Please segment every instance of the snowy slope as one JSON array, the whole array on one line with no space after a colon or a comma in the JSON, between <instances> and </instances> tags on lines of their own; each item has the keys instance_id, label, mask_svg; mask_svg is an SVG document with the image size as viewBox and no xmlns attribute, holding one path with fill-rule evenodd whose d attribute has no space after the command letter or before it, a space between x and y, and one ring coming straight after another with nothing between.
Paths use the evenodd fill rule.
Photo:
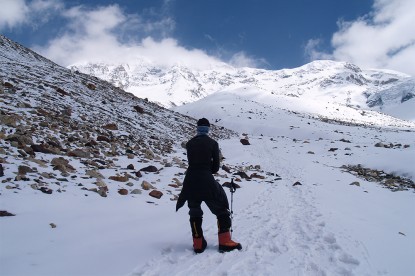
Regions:
<instances>
[{"instance_id":1,"label":"snowy slope","mask_svg":"<svg viewBox=\"0 0 415 276\"><path fill-rule=\"evenodd\" d=\"M7 275L327 275L415 275L415 222L412 217L415 206L414 168L415 158L415 128L414 123L397 119L383 114L316 100L307 105L294 97L279 95L273 100L257 89L250 88L230 89L210 95L202 100L175 108L181 115L136 98L90 76L73 73L50 63L21 47L3 39L0 62L3 86L13 84L13 88L5 88L1 95L0 163L5 175L0 177L0 208L16 215L0 218L0 275ZM234 239L242 243L243 251L222 254L217 252L217 232L215 219L206 207L203 226L208 244L206 252L195 256L191 246L191 235L186 207L175 213L175 203L186 168L186 153L179 143L192 135L195 120L187 115L197 118L204 116L216 124L211 133L221 138L219 142L224 157L223 164L230 168L230 174L222 169L214 176L221 184L235 177L241 186L234 195ZM56 145L56 138L62 145L56 154L37 152L33 158L21 143L28 140L7 139L12 135L19 134L30 135L36 145L42 141ZM76 149L91 150L84 144L92 141L94 156L86 157L70 156L65 152ZM70 162L66 172L51 162L58 156ZM120 130L109 130L102 127L103 122L116 122ZM112 142L98 141L98 134L116 138ZM160 199L149 196L153 189L164 192ZM136 173L150 165L156 166L157 171ZM144 108L145 114L131 110L136 104ZM73 106L71 114L62 115L67 104ZM124 182L114 180L113 176L125 176L128 180ZM239 138L248 138L250 145L245 146L240 143ZM59 95L55 87L63 88L69 95ZM98 194L102 183L106 183L107 191ZM244 172L251 178L245 179L234 174ZM84 84L93 83L96 88L92 91ZM51 195L42 191L42 186L52 190ZM90 170L101 173L101 177L91 175ZM144 181L154 187L145 190ZM32 169L23 174L24 166ZM72 135L83 141L72 141ZM52 114L40 112L40 107ZM133 140L136 134L142 141ZM167 143L169 150L162 150Z\"/></svg>"},{"instance_id":2,"label":"snowy slope","mask_svg":"<svg viewBox=\"0 0 415 276\"><path fill-rule=\"evenodd\" d=\"M140 97L149 99L168 107L190 103L221 90L233 90L245 87L261 91L265 95L288 98L295 97L305 105L311 100L352 107L365 110L378 110L397 116L401 114L390 109L398 109L402 103L409 105L415 110L415 80L407 75L389 70L364 70L355 65L344 62L337 62L325 60L315 61L298 68L278 70L277 71L248 68L235 68L221 63L204 70L176 65L172 67L158 66L142 59L133 60L127 64L85 63L71 66L72 70L76 70L99 77L125 89ZM415 111L412 111L409 117L401 119L414 119Z\"/></svg>"}]
</instances>

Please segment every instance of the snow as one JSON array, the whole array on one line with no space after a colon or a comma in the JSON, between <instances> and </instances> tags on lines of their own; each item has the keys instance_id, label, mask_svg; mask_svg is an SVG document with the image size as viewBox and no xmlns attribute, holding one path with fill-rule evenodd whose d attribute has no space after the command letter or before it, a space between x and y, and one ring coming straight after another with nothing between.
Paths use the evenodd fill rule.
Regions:
<instances>
[{"instance_id":1,"label":"snow","mask_svg":"<svg viewBox=\"0 0 415 276\"><path fill-rule=\"evenodd\" d=\"M334 103L341 108L360 110L374 110L383 112L401 119L412 120L415 116L415 103L414 94L415 80L408 75L390 70L362 69L355 65L345 62L338 62L327 60L318 60L297 68L278 70L270 70L247 68L236 68L229 66L217 65L205 70L176 65L171 67L158 67L142 59L133 59L127 64L87 63L71 65L72 70L78 70L98 77L124 89L139 97L148 99L166 107L172 107L194 102L207 96L223 90L230 91L245 88L261 91L271 102L285 98L284 102L294 102L302 107L306 107L311 103L315 102L319 107L328 102ZM406 104L406 112L395 112L402 102ZM312 113L321 114L325 109L316 108Z\"/></svg>"},{"instance_id":2,"label":"snow","mask_svg":"<svg viewBox=\"0 0 415 276\"><path fill-rule=\"evenodd\" d=\"M200 101L176 108L181 112L198 118L204 116L211 121L247 135L251 144L243 147L238 138L219 141L226 163L241 167L260 165L263 171L277 174L283 178L269 177L265 180L243 180L234 196L234 239L242 243L243 251L221 254L217 252L217 237L216 220L206 207L203 226L209 248L202 254L194 255L191 245L191 235L186 207L175 213L175 202L165 195L159 200L150 197L146 194L123 196L113 192L105 199L93 193L81 193L68 185L66 193L48 195L29 189L23 189L16 193L12 190L2 190L0 208L15 213L15 217L3 217L0 221L1 236L0 271L3 275L271 275L415 275L415 222L412 217L415 206L415 191L392 192L379 184L365 181L341 169L341 165L360 164L372 168L398 173L414 180L415 146L414 128L403 122L401 126L386 127L389 117L369 117L368 121L379 122L375 127L351 126L324 123L306 114L297 114L270 104L265 106L256 93L234 93L217 93ZM169 183L176 174L183 181L184 168L165 168L158 174L144 174L143 179L158 185ZM409 144L409 148L390 149L373 147L378 141ZM119 158L118 164L124 167L130 163L143 166L139 161ZM231 178L223 170L217 178L221 183ZM178 147L172 157L184 158L184 150ZM358 180L361 186L349 185ZM328 152L333 147L339 148L336 152ZM342 137L352 143L341 142ZM292 186L298 180L302 185ZM51 228L50 223L56 224L56 228ZM10 171L5 163L6 173Z\"/></svg>"},{"instance_id":3,"label":"snow","mask_svg":"<svg viewBox=\"0 0 415 276\"><path fill-rule=\"evenodd\" d=\"M180 190L169 186L175 177L183 181L185 170L172 159L186 159L184 149L178 145L184 133L175 134L183 123L188 125L192 119L163 110L151 110L150 104L145 107L152 113L150 123L145 116L138 118L145 126L151 125L151 130L140 128L136 133L174 137L178 140L173 153L162 157L173 164L170 168L161 159L149 161L136 156L132 160L123 155L113 158L114 167L100 170L109 186L108 197L102 197L88 189L96 186L84 174L87 167L78 158L65 156L78 173L67 181L43 180L55 188L51 196L29 187L34 181L6 181L15 178L18 165L36 166L30 160L0 153L5 176L0 178L0 210L7 210L16 216L0 218L0 275L12 276L29 275L41 276L54 275L231 275L415 275L415 193L413 189L393 192L379 183L367 181L345 170L344 165L360 165L415 180L415 131L413 99L398 106L389 105L399 111L399 118L342 104L349 96L346 91L297 89L302 98L270 92L270 87L259 88L239 83L196 101L173 109L196 118L207 117L213 124L235 130L241 136L219 141L225 164L232 168L262 175L265 179L242 180L233 198L233 238L244 246L241 251L220 254L218 250L216 219L204 205L204 233L209 245L203 254L194 255L186 205L176 213L174 197ZM48 74L51 82L63 78L70 91L79 91L82 101L57 103L72 106L75 120L84 108L103 117L120 113L124 121L137 122L124 97L120 97L110 105L99 105L102 100L82 93L83 85L76 86L60 67L55 68L33 53L24 54L17 46L16 51L2 51L2 58L25 65L5 71L8 78L15 73L27 82L28 95L36 97L43 93L33 88L38 80L27 76ZM161 169L156 173L146 173L138 180L129 179L137 189L144 179L165 193L160 199L151 198L146 190L139 194L119 195L117 190L125 186L107 178L117 173L124 173L128 164L141 168L152 164ZM308 71L321 77L327 76L326 68L333 65L333 72L346 65L326 61L312 63L298 69L286 69L274 74L303 78ZM276 77L263 71L246 68L235 73L235 79L246 80L256 76L264 79ZM381 72L374 70L364 73L375 80L386 81L392 77L407 78L393 71ZM235 176L221 170L215 177L221 184ZM0 104L8 111L16 112L10 99L0 98ZM394 148L374 147L377 142L408 145ZM15 152L14 147L1 138L0 149ZM361 101L359 91L350 96L351 105ZM296 89L299 83L287 81L280 86ZM36 159L50 161L51 155L36 153ZM249 138L250 146L244 146L238 140L243 137ZM25 100L35 107L38 102L27 96ZM51 172L52 168L37 167L39 172ZM12 130L2 124L0 132ZM53 108L45 99L43 108ZM350 70L359 71L356 67L346 64ZM129 134L126 128L117 134ZM8 190L11 182L17 186ZM179 81L177 86L188 86ZM40 65L33 71L36 61ZM350 185L357 181L360 186ZM401 85L411 85L412 81Z\"/></svg>"}]
</instances>

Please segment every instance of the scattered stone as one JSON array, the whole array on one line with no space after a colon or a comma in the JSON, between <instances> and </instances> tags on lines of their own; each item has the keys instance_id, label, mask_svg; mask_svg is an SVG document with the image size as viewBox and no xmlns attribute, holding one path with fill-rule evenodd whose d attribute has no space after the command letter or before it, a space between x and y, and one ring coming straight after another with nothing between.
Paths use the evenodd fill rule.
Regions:
<instances>
[{"instance_id":1,"label":"scattered stone","mask_svg":"<svg viewBox=\"0 0 415 276\"><path fill-rule=\"evenodd\" d=\"M10 216L14 216L16 215L9 212L4 210L0 210L0 217Z\"/></svg>"},{"instance_id":2,"label":"scattered stone","mask_svg":"<svg viewBox=\"0 0 415 276\"><path fill-rule=\"evenodd\" d=\"M173 195L173 197L169 199L172 201L177 201L179 197L178 195Z\"/></svg>"},{"instance_id":3,"label":"scattered stone","mask_svg":"<svg viewBox=\"0 0 415 276\"><path fill-rule=\"evenodd\" d=\"M76 149L72 151L69 151L67 154L67 155L73 157L86 158L90 158L91 154L88 152L81 149Z\"/></svg>"},{"instance_id":4,"label":"scattered stone","mask_svg":"<svg viewBox=\"0 0 415 276\"><path fill-rule=\"evenodd\" d=\"M175 178L171 179L176 183L177 186L182 186L183 185L181 181L179 179Z\"/></svg>"},{"instance_id":5,"label":"scattered stone","mask_svg":"<svg viewBox=\"0 0 415 276\"><path fill-rule=\"evenodd\" d=\"M97 191L98 194L102 197L107 197L108 187L106 186L104 187L99 187Z\"/></svg>"},{"instance_id":6,"label":"scattered stone","mask_svg":"<svg viewBox=\"0 0 415 276\"><path fill-rule=\"evenodd\" d=\"M133 164L129 164L127 167L127 169L132 170L134 170L134 165Z\"/></svg>"},{"instance_id":7,"label":"scattered stone","mask_svg":"<svg viewBox=\"0 0 415 276\"><path fill-rule=\"evenodd\" d=\"M18 174L21 175L26 175L27 173L31 173L35 171L31 168L27 166L21 165L18 167Z\"/></svg>"},{"instance_id":8,"label":"scattered stone","mask_svg":"<svg viewBox=\"0 0 415 276\"><path fill-rule=\"evenodd\" d=\"M141 185L141 186L144 190L148 190L153 189L155 188L148 182L144 180L143 181Z\"/></svg>"},{"instance_id":9,"label":"scattered stone","mask_svg":"<svg viewBox=\"0 0 415 276\"><path fill-rule=\"evenodd\" d=\"M159 170L154 166L150 165L150 166L145 167L141 169L140 170L140 171L149 172L156 172Z\"/></svg>"},{"instance_id":10,"label":"scattered stone","mask_svg":"<svg viewBox=\"0 0 415 276\"><path fill-rule=\"evenodd\" d=\"M176 184L168 184L168 186L175 188L179 188L181 187Z\"/></svg>"},{"instance_id":11,"label":"scattered stone","mask_svg":"<svg viewBox=\"0 0 415 276\"><path fill-rule=\"evenodd\" d=\"M71 171L69 172L74 172L76 171L74 167L69 164L69 160L67 160L62 157L57 157L59 158L53 158L51 162L51 164L55 166L54 169L54 170L58 170L62 172L66 172Z\"/></svg>"},{"instance_id":12,"label":"scattered stone","mask_svg":"<svg viewBox=\"0 0 415 276\"><path fill-rule=\"evenodd\" d=\"M402 191L411 189L415 190L415 183L410 179L398 176L381 171L363 167L360 164L356 166L352 165L345 165L341 167L346 171L353 174L370 182L377 182L384 186L384 187L389 189L395 192L398 191Z\"/></svg>"},{"instance_id":13,"label":"scattered stone","mask_svg":"<svg viewBox=\"0 0 415 276\"><path fill-rule=\"evenodd\" d=\"M15 177L15 181L28 181L31 180L23 175L19 174Z\"/></svg>"},{"instance_id":14,"label":"scattered stone","mask_svg":"<svg viewBox=\"0 0 415 276\"><path fill-rule=\"evenodd\" d=\"M163 195L164 194L160 191L156 190L152 190L149 194L151 196L155 198L160 199Z\"/></svg>"},{"instance_id":15,"label":"scattered stone","mask_svg":"<svg viewBox=\"0 0 415 276\"><path fill-rule=\"evenodd\" d=\"M135 176L140 178L141 176L142 178L142 175L140 171L136 171L138 172L135 172Z\"/></svg>"},{"instance_id":16,"label":"scattered stone","mask_svg":"<svg viewBox=\"0 0 415 276\"><path fill-rule=\"evenodd\" d=\"M107 137L102 135L98 135L96 140L99 141L104 141L110 143L111 141L112 140Z\"/></svg>"},{"instance_id":17,"label":"scattered stone","mask_svg":"<svg viewBox=\"0 0 415 276\"><path fill-rule=\"evenodd\" d=\"M338 150L338 148L330 148L329 150L330 152L334 152Z\"/></svg>"},{"instance_id":18,"label":"scattered stone","mask_svg":"<svg viewBox=\"0 0 415 276\"><path fill-rule=\"evenodd\" d=\"M231 171L229 167L225 165L222 165L222 170L226 171L227 173L231 173Z\"/></svg>"},{"instance_id":19,"label":"scattered stone","mask_svg":"<svg viewBox=\"0 0 415 276\"><path fill-rule=\"evenodd\" d=\"M349 185L359 186L360 188L360 183L356 181L354 182L353 182L350 184Z\"/></svg>"},{"instance_id":20,"label":"scattered stone","mask_svg":"<svg viewBox=\"0 0 415 276\"><path fill-rule=\"evenodd\" d=\"M8 136L4 139L7 141L13 142L17 142L20 146L32 145L34 144L32 138L29 134L13 134Z\"/></svg>"},{"instance_id":21,"label":"scattered stone","mask_svg":"<svg viewBox=\"0 0 415 276\"><path fill-rule=\"evenodd\" d=\"M309 151L306 153L311 154L315 154L313 151Z\"/></svg>"},{"instance_id":22,"label":"scattered stone","mask_svg":"<svg viewBox=\"0 0 415 276\"><path fill-rule=\"evenodd\" d=\"M87 88L91 90L95 90L96 88L96 86L94 84L90 83L88 83L87 86Z\"/></svg>"},{"instance_id":23,"label":"scattered stone","mask_svg":"<svg viewBox=\"0 0 415 276\"><path fill-rule=\"evenodd\" d=\"M402 232L398 232L398 234L405 236L407 236Z\"/></svg>"},{"instance_id":24,"label":"scattered stone","mask_svg":"<svg viewBox=\"0 0 415 276\"><path fill-rule=\"evenodd\" d=\"M144 157L147 159L152 160L156 157L155 156L154 152L149 149L145 149L144 151L143 149Z\"/></svg>"},{"instance_id":25,"label":"scattered stone","mask_svg":"<svg viewBox=\"0 0 415 276\"><path fill-rule=\"evenodd\" d=\"M21 118L19 116L15 115L0 115L0 121L1 125L5 125L11 127L16 127L18 122L19 122Z\"/></svg>"},{"instance_id":26,"label":"scattered stone","mask_svg":"<svg viewBox=\"0 0 415 276\"><path fill-rule=\"evenodd\" d=\"M246 179L250 179L250 178L245 172L241 171L238 172L233 174L236 175L237 175L241 177L242 178Z\"/></svg>"},{"instance_id":27,"label":"scattered stone","mask_svg":"<svg viewBox=\"0 0 415 276\"><path fill-rule=\"evenodd\" d=\"M298 182L296 182L291 186L303 185L303 184L297 181Z\"/></svg>"},{"instance_id":28,"label":"scattered stone","mask_svg":"<svg viewBox=\"0 0 415 276\"><path fill-rule=\"evenodd\" d=\"M32 148L34 152L39 152L47 154L59 154L60 151L57 149L51 147L45 144L37 144L39 145L34 144L30 146Z\"/></svg>"},{"instance_id":29,"label":"scattered stone","mask_svg":"<svg viewBox=\"0 0 415 276\"><path fill-rule=\"evenodd\" d=\"M243 145L250 145L250 143L248 139L244 138L242 138L241 140L240 138L240 143Z\"/></svg>"},{"instance_id":30,"label":"scattered stone","mask_svg":"<svg viewBox=\"0 0 415 276\"><path fill-rule=\"evenodd\" d=\"M109 179L120 182L127 182L129 179L130 178L126 175L122 176L118 176L119 175L115 176L110 176Z\"/></svg>"},{"instance_id":31,"label":"scattered stone","mask_svg":"<svg viewBox=\"0 0 415 276\"><path fill-rule=\"evenodd\" d=\"M133 189L131 192L131 194L140 194L143 192L139 189Z\"/></svg>"},{"instance_id":32,"label":"scattered stone","mask_svg":"<svg viewBox=\"0 0 415 276\"><path fill-rule=\"evenodd\" d=\"M101 178L97 178L97 182L96 180L95 185L97 185L99 187L107 187L107 185Z\"/></svg>"},{"instance_id":33,"label":"scattered stone","mask_svg":"<svg viewBox=\"0 0 415 276\"><path fill-rule=\"evenodd\" d=\"M265 179L265 176L260 175L256 173L252 173L254 174L251 174L250 178Z\"/></svg>"},{"instance_id":34,"label":"scattered stone","mask_svg":"<svg viewBox=\"0 0 415 276\"><path fill-rule=\"evenodd\" d=\"M118 192L120 195L128 195L128 190L126 189L119 189Z\"/></svg>"},{"instance_id":35,"label":"scattered stone","mask_svg":"<svg viewBox=\"0 0 415 276\"><path fill-rule=\"evenodd\" d=\"M93 147L98 145L98 143L94 140L93 139L88 142L84 144L86 145L84 146L89 147Z\"/></svg>"},{"instance_id":36,"label":"scattered stone","mask_svg":"<svg viewBox=\"0 0 415 276\"><path fill-rule=\"evenodd\" d=\"M0 177L3 177L4 175L4 169L1 163L0 166Z\"/></svg>"},{"instance_id":37,"label":"scattered stone","mask_svg":"<svg viewBox=\"0 0 415 276\"><path fill-rule=\"evenodd\" d=\"M140 106L134 106L135 111L141 114L144 114L145 113L143 108Z\"/></svg>"},{"instance_id":38,"label":"scattered stone","mask_svg":"<svg viewBox=\"0 0 415 276\"><path fill-rule=\"evenodd\" d=\"M50 228L55 228L58 226L54 223L53 223L48 224L52 227Z\"/></svg>"},{"instance_id":39,"label":"scattered stone","mask_svg":"<svg viewBox=\"0 0 415 276\"><path fill-rule=\"evenodd\" d=\"M95 170L88 170L84 173L87 175L93 178L102 179L106 178L99 172Z\"/></svg>"},{"instance_id":40,"label":"scattered stone","mask_svg":"<svg viewBox=\"0 0 415 276\"><path fill-rule=\"evenodd\" d=\"M118 126L114 123L109 123L111 124L104 125L103 128L109 130L118 130Z\"/></svg>"},{"instance_id":41,"label":"scattered stone","mask_svg":"<svg viewBox=\"0 0 415 276\"><path fill-rule=\"evenodd\" d=\"M44 193L47 194L52 194L53 192L53 190L49 188L45 187L40 187L39 190Z\"/></svg>"}]
</instances>

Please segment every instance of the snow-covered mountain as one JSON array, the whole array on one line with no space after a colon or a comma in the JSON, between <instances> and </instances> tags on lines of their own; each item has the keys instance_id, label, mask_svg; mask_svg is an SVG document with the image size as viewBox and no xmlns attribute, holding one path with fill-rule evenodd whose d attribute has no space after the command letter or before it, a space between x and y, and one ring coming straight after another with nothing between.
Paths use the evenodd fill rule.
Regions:
<instances>
[{"instance_id":1,"label":"snow-covered mountain","mask_svg":"<svg viewBox=\"0 0 415 276\"><path fill-rule=\"evenodd\" d=\"M176 106L192 102L218 91L239 89L243 87L262 91L264 95L295 97L301 99L305 102L313 100L338 104L363 109L377 110L399 116L393 110L398 108L404 103L415 107L415 79L405 74L388 70L364 70L355 65L345 62L338 62L325 60L315 61L298 68L278 70L277 71L247 68L235 68L225 64L204 70L179 66L169 67L157 66L141 59L125 64L116 64L96 63L76 64L70 67L74 71L80 71L108 81L140 97L147 98L167 107ZM412 117L403 119L415 119L415 110Z\"/></svg>"},{"instance_id":2,"label":"snow-covered mountain","mask_svg":"<svg viewBox=\"0 0 415 276\"><path fill-rule=\"evenodd\" d=\"M316 90L300 91L292 85L293 95L273 94L257 87L240 85L210 94L197 101L168 110L124 91L100 79L61 67L0 35L0 275L100 275L303 275L414 275L415 222L413 215L415 200L415 124L375 111L358 109L351 96L348 104L329 102L306 96ZM194 255L186 206L175 214L175 205L187 166L185 151L180 144L194 133L195 118L204 116L214 123L211 133L218 140L224 159L220 171L213 176L221 184L233 178L241 186L233 196L233 239L242 243L242 251L223 254L217 252L217 221L204 205L203 227L208 246L203 254ZM401 104L401 115L406 116L412 112L410 99ZM348 98L341 93L337 98L334 87L327 99Z\"/></svg>"}]
</instances>

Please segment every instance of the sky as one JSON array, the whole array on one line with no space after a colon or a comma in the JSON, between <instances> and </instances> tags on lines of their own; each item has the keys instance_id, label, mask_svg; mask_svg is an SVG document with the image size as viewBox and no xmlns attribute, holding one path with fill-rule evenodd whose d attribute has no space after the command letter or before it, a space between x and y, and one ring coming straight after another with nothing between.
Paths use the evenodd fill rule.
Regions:
<instances>
[{"instance_id":1,"label":"sky","mask_svg":"<svg viewBox=\"0 0 415 276\"><path fill-rule=\"evenodd\" d=\"M288 1L254 0L125 0L118 1L102 0L81 1L45 0L0 0L0 33L36 51L63 66L90 61L125 62L138 58L160 65L170 66L177 64L204 69L223 62L239 67L250 67L276 70L286 68L295 68L317 59L327 59L351 62L364 68L392 69L415 76L415 0L292 0Z\"/></svg>"}]
</instances>

